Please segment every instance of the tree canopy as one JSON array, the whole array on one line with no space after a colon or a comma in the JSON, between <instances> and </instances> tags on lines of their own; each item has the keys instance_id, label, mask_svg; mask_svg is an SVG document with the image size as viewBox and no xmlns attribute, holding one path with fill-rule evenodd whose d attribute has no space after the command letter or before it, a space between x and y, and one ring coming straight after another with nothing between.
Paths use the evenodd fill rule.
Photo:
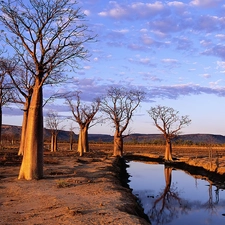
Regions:
<instances>
[{"instance_id":1,"label":"tree canopy","mask_svg":"<svg viewBox=\"0 0 225 225\"><path fill-rule=\"evenodd\" d=\"M101 111L106 115L106 119L109 119L113 124L115 128L114 139L114 156L119 155L119 156L123 155L123 134L124 132L127 128L131 120L135 110L136 110L140 103L144 98L145 93L141 91L137 90L129 90L123 87L120 88L116 87L110 87L107 92L106 96L102 98L101 103Z\"/></svg>"},{"instance_id":2,"label":"tree canopy","mask_svg":"<svg viewBox=\"0 0 225 225\"><path fill-rule=\"evenodd\" d=\"M153 120L155 126L162 132L166 142L165 160L172 160L172 149L171 140L179 134L181 129L186 125L190 125L191 121L187 115L183 116L179 116L179 111L177 111L170 107L162 106L159 105L155 107L151 107L151 108L148 112L150 116Z\"/></svg>"}]
</instances>

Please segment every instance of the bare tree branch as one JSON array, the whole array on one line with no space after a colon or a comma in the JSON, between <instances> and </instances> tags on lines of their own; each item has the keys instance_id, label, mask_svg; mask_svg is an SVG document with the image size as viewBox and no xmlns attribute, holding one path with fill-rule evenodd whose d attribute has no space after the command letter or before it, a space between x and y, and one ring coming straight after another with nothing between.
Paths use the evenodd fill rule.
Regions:
<instances>
[{"instance_id":1,"label":"bare tree branch","mask_svg":"<svg viewBox=\"0 0 225 225\"><path fill-rule=\"evenodd\" d=\"M145 93L141 91L137 90L127 90L124 88L110 87L105 97L102 98L101 103L101 111L106 114L106 118L110 120L113 124L115 128L114 141L114 155L122 155L123 149L123 141L122 139L126 136L123 136L123 133L127 128L131 120L135 110L136 110L142 100L143 100Z\"/></svg>"}]
</instances>

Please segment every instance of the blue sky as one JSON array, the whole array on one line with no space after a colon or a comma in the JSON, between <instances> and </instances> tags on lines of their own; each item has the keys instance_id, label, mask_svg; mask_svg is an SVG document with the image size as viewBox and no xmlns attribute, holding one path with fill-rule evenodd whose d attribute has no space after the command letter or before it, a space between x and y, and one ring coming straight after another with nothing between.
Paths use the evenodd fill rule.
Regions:
<instances>
[{"instance_id":1,"label":"blue sky","mask_svg":"<svg viewBox=\"0 0 225 225\"><path fill-rule=\"evenodd\" d=\"M97 34L97 41L86 45L92 55L88 61L80 62L80 68L74 75L74 84L78 90L82 91L84 100L90 100L96 96L102 96L109 86L124 86L128 88L139 88L147 93L146 100L136 112L130 126L132 133L159 133L153 124L147 112L151 107L159 104L171 107L179 111L181 115L189 115L192 122L188 127L183 129L183 133L208 133L225 135L225 35L225 2L221 0L197 0L175 1L141 1L123 0L117 1L95 0L80 1L79 5L87 16L85 21L94 34ZM21 116L17 116L17 110L4 109L3 123L21 125ZM58 101L45 106L45 110L54 109L62 115L69 115L68 109L62 102ZM90 133L100 133L113 134L113 127L108 124L101 124L90 129ZM69 88L60 87L62 91ZM47 95L49 90L44 91ZM13 118L8 114L13 114Z\"/></svg>"}]
</instances>

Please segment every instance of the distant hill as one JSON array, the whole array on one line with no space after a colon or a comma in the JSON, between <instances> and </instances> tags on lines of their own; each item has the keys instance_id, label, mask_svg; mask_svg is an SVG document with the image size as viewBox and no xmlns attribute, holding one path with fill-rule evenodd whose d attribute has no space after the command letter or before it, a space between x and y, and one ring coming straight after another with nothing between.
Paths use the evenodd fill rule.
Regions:
<instances>
[{"instance_id":1,"label":"distant hill","mask_svg":"<svg viewBox=\"0 0 225 225\"><path fill-rule=\"evenodd\" d=\"M174 144L175 143L185 144L225 144L225 136L221 135L207 134L184 134L186 135L181 135L173 139ZM124 143L153 143L157 144L164 143L164 138L162 134L143 134L135 133L130 135L124 139ZM113 142L113 136L109 135L97 134L89 134L89 141L98 142Z\"/></svg>"},{"instance_id":2,"label":"distant hill","mask_svg":"<svg viewBox=\"0 0 225 225\"><path fill-rule=\"evenodd\" d=\"M176 138L175 140L192 141L194 143L199 143L216 144L225 144L225 136L221 135L207 134L185 134L187 135L182 135Z\"/></svg>"},{"instance_id":3,"label":"distant hill","mask_svg":"<svg viewBox=\"0 0 225 225\"><path fill-rule=\"evenodd\" d=\"M17 140L18 139L20 139L21 130L21 126L6 125L2 125L2 138L5 139L9 139L13 138ZM60 141L69 141L70 136L70 132L69 131L59 130L58 139ZM51 135L51 131L48 129L44 128L44 139L48 140L49 139L50 141ZM74 134L74 139L77 139L77 135Z\"/></svg>"},{"instance_id":4,"label":"distant hill","mask_svg":"<svg viewBox=\"0 0 225 225\"><path fill-rule=\"evenodd\" d=\"M191 143L196 144L204 143L207 144L225 144L225 136L221 135L207 134L183 134L185 135L180 135L177 137L173 139L173 142L179 143L183 143L185 142L191 144ZM138 142L140 143L145 142L164 141L163 135L161 134L133 134L129 136L126 141L128 142L132 140Z\"/></svg>"},{"instance_id":5,"label":"distant hill","mask_svg":"<svg viewBox=\"0 0 225 225\"><path fill-rule=\"evenodd\" d=\"M186 135L181 135L173 139L173 142L175 143L186 144L184 143L193 144L225 144L225 136L221 135L207 134L184 134ZM159 144L164 142L164 138L163 138L162 134L147 134L133 133L124 139L125 144L126 143L150 143ZM19 141L21 131L21 127L19 126L7 125L2 125L2 133L3 139L18 139ZM89 134L89 141L92 142L106 142L110 143L113 142L113 137L112 135L102 134ZM70 136L70 132L66 131L60 130L58 136L58 140L61 141L69 141ZM50 140L51 134L50 130L48 129L44 129L44 138ZM74 139L77 140L78 136L74 133Z\"/></svg>"}]
</instances>

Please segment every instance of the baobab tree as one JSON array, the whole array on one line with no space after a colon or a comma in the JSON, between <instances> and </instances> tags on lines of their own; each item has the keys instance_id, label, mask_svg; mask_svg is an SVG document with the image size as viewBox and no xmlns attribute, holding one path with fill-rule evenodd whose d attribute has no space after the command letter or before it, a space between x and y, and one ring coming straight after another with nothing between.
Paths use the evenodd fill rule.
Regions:
<instances>
[{"instance_id":1,"label":"baobab tree","mask_svg":"<svg viewBox=\"0 0 225 225\"><path fill-rule=\"evenodd\" d=\"M102 98L101 102L101 106L100 108L102 112L106 114L106 119L109 119L113 124L115 128L114 139L114 146L113 155L116 156L122 156L123 154L123 138L127 136L128 135L123 135L124 132L127 128L130 122L135 111L139 105L140 103L144 98L145 93L141 91L137 90L127 90L126 88L120 87L122 88L116 87L110 87L107 92L106 96Z\"/></svg>"},{"instance_id":2,"label":"baobab tree","mask_svg":"<svg viewBox=\"0 0 225 225\"><path fill-rule=\"evenodd\" d=\"M61 123L64 121L60 119L57 112L50 110L49 110L45 119L46 125L46 127L50 129L51 135L51 152L56 152L58 148L57 136L58 136L59 129L61 129L64 127L59 127L60 123Z\"/></svg>"},{"instance_id":3,"label":"baobab tree","mask_svg":"<svg viewBox=\"0 0 225 225\"><path fill-rule=\"evenodd\" d=\"M9 65L9 61L5 58L1 57L0 60L0 144L2 139L1 137L2 135L2 108L10 102L12 102L13 97L14 89L13 85L8 75L8 71L11 71L12 69Z\"/></svg>"},{"instance_id":4,"label":"baobab tree","mask_svg":"<svg viewBox=\"0 0 225 225\"><path fill-rule=\"evenodd\" d=\"M26 138L26 132L28 116L29 109L31 98L32 96L35 78L32 73L28 70L24 69L22 65L19 64L18 60L12 59L10 59L10 65L9 67L13 69L9 70L8 69L8 74L11 79L17 93L13 95L13 103L23 105L23 117L21 133L20 144L18 155L23 155L24 151L25 144Z\"/></svg>"},{"instance_id":5,"label":"baobab tree","mask_svg":"<svg viewBox=\"0 0 225 225\"><path fill-rule=\"evenodd\" d=\"M15 87L14 90L16 90L18 94L14 94L12 102L23 106L22 110L23 112L23 117L21 135L20 145L18 153L18 155L23 155L26 139L26 132L28 116L31 98L33 93L33 89L35 82L35 78L33 74L28 70L22 67L24 66L17 60L19 59L10 59L10 66L11 70L8 70L8 74L10 77ZM57 75L57 79L54 79L48 80L48 82L44 85L49 84L53 85L58 83L63 82L63 78L61 78L60 74L58 75L55 74L56 77ZM62 96L62 94L54 93L48 98L44 101L43 108L49 101ZM30 63L30 68L32 67L32 63Z\"/></svg>"},{"instance_id":6,"label":"baobab tree","mask_svg":"<svg viewBox=\"0 0 225 225\"><path fill-rule=\"evenodd\" d=\"M181 129L186 125L186 126L190 124L191 122L188 115L184 116L179 116L179 111L177 111L170 107L162 106L159 105L155 107L151 107L151 109L147 111L152 119L153 119L154 125L162 132L166 142L165 157L163 158L167 161L172 161L172 145L171 140L179 134Z\"/></svg>"},{"instance_id":7,"label":"baobab tree","mask_svg":"<svg viewBox=\"0 0 225 225\"><path fill-rule=\"evenodd\" d=\"M88 53L83 44L94 39L89 35L87 26L83 23L84 15L78 7L76 1L64 0L41 0L37 1L29 0L25 2L22 0L12 1L8 0L0 2L0 22L5 28L1 35L5 34L5 41L8 46L22 62L25 69L29 71L34 77L34 81L28 114L26 130L26 139L23 157L18 179L24 179L28 180L35 179L43 178L43 88L44 84L53 79L57 79L56 74L60 74L66 67L71 66L73 69L78 67L78 59L82 60L88 58Z\"/></svg>"},{"instance_id":8,"label":"baobab tree","mask_svg":"<svg viewBox=\"0 0 225 225\"><path fill-rule=\"evenodd\" d=\"M73 123L71 123L69 129L69 134L70 132L69 139L69 148L71 152L73 149L74 138L74 134L75 134L73 130L74 130L75 126L74 128Z\"/></svg>"},{"instance_id":9,"label":"baobab tree","mask_svg":"<svg viewBox=\"0 0 225 225\"><path fill-rule=\"evenodd\" d=\"M78 151L81 157L82 156L84 155L82 154L89 151L88 133L88 129L92 126L93 126L98 122L98 118L94 118L99 109L100 104L100 100L99 98L95 99L92 103L88 105L88 104L81 103L80 96L80 92L76 92L72 94L71 94L65 98L66 100L67 105L69 106L73 116L70 118L77 123L78 123L80 129L79 133L78 142ZM89 124L93 123L92 124L92 125Z\"/></svg>"}]
</instances>

